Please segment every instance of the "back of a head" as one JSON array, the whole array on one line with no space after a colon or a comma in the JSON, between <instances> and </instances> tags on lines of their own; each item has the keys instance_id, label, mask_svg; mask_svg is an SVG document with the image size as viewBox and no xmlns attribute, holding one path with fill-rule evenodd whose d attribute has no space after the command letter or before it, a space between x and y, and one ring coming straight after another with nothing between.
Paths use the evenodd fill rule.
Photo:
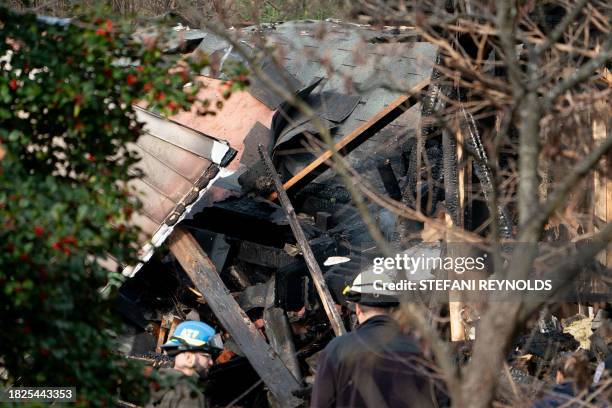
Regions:
<instances>
[{"instance_id":1,"label":"back of a head","mask_svg":"<svg viewBox=\"0 0 612 408\"><path fill-rule=\"evenodd\" d=\"M362 304L360 303L359 305L363 312L367 314L392 315L391 314L395 311L396 307L395 306L391 307L382 307L374 306L366 304Z\"/></svg>"},{"instance_id":2,"label":"back of a head","mask_svg":"<svg viewBox=\"0 0 612 408\"><path fill-rule=\"evenodd\" d=\"M580 350L568 356L565 360L558 368L564 376L565 380L573 382L578 390L582 390L586 389L590 386L592 378L590 371L590 360L585 350Z\"/></svg>"}]
</instances>

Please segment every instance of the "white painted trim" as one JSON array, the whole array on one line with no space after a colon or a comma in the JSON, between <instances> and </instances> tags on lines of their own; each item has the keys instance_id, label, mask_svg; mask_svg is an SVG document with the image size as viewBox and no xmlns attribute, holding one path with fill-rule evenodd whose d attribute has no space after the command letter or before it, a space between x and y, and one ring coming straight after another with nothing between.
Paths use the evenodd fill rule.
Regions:
<instances>
[{"instance_id":1,"label":"white painted trim","mask_svg":"<svg viewBox=\"0 0 612 408\"><path fill-rule=\"evenodd\" d=\"M142 247L142 254L139 258L139 263L134 266L128 266L123 269L122 274L129 278L133 277L152 257L156 248L162 245L172 232L175 226L188 217L192 217L191 211L203 198L208 191L219 178L226 177L233 172L221 168L215 177L209 181L206 187L200 190L197 198L189 205L185 209L174 225L170 226L163 224L161 225L153 236L151 240Z\"/></svg>"},{"instance_id":2,"label":"white painted trim","mask_svg":"<svg viewBox=\"0 0 612 408\"><path fill-rule=\"evenodd\" d=\"M211 152L211 158L212 162L218 165L222 163L223 159L229 150L230 149L229 145L216 141L214 141L213 144Z\"/></svg>"}]
</instances>

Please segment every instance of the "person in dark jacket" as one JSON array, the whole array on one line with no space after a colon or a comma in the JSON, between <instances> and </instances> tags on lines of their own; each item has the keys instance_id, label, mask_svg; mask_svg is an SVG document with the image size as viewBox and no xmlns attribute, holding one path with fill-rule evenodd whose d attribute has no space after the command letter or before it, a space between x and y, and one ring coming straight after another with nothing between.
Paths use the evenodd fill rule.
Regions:
<instances>
[{"instance_id":1,"label":"person in dark jacket","mask_svg":"<svg viewBox=\"0 0 612 408\"><path fill-rule=\"evenodd\" d=\"M532 408L549 408L566 407L571 408L584 406L587 397L594 391L591 386L592 380L589 366L590 362L587 354L583 349L576 352L561 356L553 363L556 385L542 398L534 402ZM595 406L609 407L611 404L605 404L601 401L594 400L589 403Z\"/></svg>"},{"instance_id":2,"label":"person in dark jacket","mask_svg":"<svg viewBox=\"0 0 612 408\"><path fill-rule=\"evenodd\" d=\"M151 408L208 408L208 403L198 384L198 380L207 376L209 370L213 363L213 353L220 351L219 347L214 345L216 338L214 329L205 323L197 321L185 321L178 325L173 336L162 347L169 355L174 356L174 366L170 369L161 369L158 374L159 381L152 390L150 400L146 407Z\"/></svg>"},{"instance_id":3,"label":"person in dark jacket","mask_svg":"<svg viewBox=\"0 0 612 408\"><path fill-rule=\"evenodd\" d=\"M355 306L356 315L359 325L355 331L336 338L329 343L319 356L311 400L311 408L337 407L402 408L416 407L423 408L436 406L435 383L416 342L401 331L399 326L389 313L399 304L395 294L377 290L370 284L366 283L366 273L359 274L350 289L346 291L347 297Z\"/></svg>"}]
</instances>

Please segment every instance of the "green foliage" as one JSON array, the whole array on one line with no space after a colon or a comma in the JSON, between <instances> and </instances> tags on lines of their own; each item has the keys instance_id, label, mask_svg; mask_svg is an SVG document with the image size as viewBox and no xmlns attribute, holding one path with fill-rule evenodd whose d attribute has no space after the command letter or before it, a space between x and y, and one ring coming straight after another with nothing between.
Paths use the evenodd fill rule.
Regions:
<instances>
[{"instance_id":1,"label":"green foliage","mask_svg":"<svg viewBox=\"0 0 612 408\"><path fill-rule=\"evenodd\" d=\"M338 17L341 13L341 9L342 3L336 0L267 0L256 3L250 0L237 0L234 5L234 10L225 11L231 18L235 16L231 15L235 12L237 20L251 23L255 22L268 23L282 21L307 19L322 20L333 17Z\"/></svg>"},{"instance_id":2,"label":"green foliage","mask_svg":"<svg viewBox=\"0 0 612 408\"><path fill-rule=\"evenodd\" d=\"M123 399L137 401L146 396L142 368L114 353L112 330L118 328L110 300L101 297L99 289L120 272L105 270L98 262L110 255L121 263L132 264L136 256L135 242L138 231L129 224L130 215L140 204L126 186L133 174L127 169L139 159L125 149L126 143L135 141L141 133L141 126L136 122L132 104L143 99L150 107L168 113L190 106L198 89L183 87L202 66L182 62L177 69L177 60L161 53L158 40L152 39L139 43L116 22L91 16L82 18L67 26L51 25L38 21L32 14L16 14L0 6L0 179L0 364L8 373L8 382L20 386L76 386L81 406L110 406L120 391Z\"/></svg>"}]
</instances>

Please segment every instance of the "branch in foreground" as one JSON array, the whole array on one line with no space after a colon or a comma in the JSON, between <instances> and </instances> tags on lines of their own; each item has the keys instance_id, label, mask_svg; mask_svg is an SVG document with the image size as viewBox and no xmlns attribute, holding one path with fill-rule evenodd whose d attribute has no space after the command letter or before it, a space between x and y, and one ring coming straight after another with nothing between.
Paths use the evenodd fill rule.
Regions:
<instances>
[{"instance_id":1,"label":"branch in foreground","mask_svg":"<svg viewBox=\"0 0 612 408\"><path fill-rule=\"evenodd\" d=\"M558 290L562 290L575 281L576 276L575 272L581 268L585 267L596 257L598 253L605 249L609 245L612 240L612 223L608 223L598 233L594 234L589 245L582 246L578 253L571 257L564 259L562 264L548 273L549 275L554 277L560 281L560 285ZM520 315L519 322L523 322L530 317L533 312L542 306L546 302L540 302L536 304L524 304L524 308ZM551 295L555 295L556 291Z\"/></svg>"},{"instance_id":2,"label":"branch in foreground","mask_svg":"<svg viewBox=\"0 0 612 408\"><path fill-rule=\"evenodd\" d=\"M545 39L543 43L535 47L534 52L535 56L539 56L546 51L556 43L561 37L570 24L574 23L576 18L582 11L586 5L590 0L579 0L577 4L573 5L570 11L561 21L554 29Z\"/></svg>"},{"instance_id":3,"label":"branch in foreground","mask_svg":"<svg viewBox=\"0 0 612 408\"><path fill-rule=\"evenodd\" d=\"M259 66L257 59L253 58L241 42L231 38L224 29L210 22L205 26L215 34L229 42L234 48L248 63L249 67L266 86L311 120L331 152L333 161L337 162L341 156L335 147L333 139L329 131L310 106L303 101L299 96L290 92L269 77ZM372 238L381 250L385 256L393 256L392 252L388 249L388 244L386 240L369 211L364 199L356 187L352 184L350 176L346 168L341 164L336 168L355 205L360 215L364 221Z\"/></svg>"},{"instance_id":4,"label":"branch in foreground","mask_svg":"<svg viewBox=\"0 0 612 408\"><path fill-rule=\"evenodd\" d=\"M542 207L538 215L533 222L542 227L548 219L565 200L567 196L576 185L592 168L596 166L600 159L612 149L612 136L610 136L580 162L561 182Z\"/></svg>"},{"instance_id":5,"label":"branch in foreground","mask_svg":"<svg viewBox=\"0 0 612 408\"><path fill-rule=\"evenodd\" d=\"M595 57L580 67L575 73L565 80L557 84L545 97L543 101L543 105L545 109L549 110L556 98L572 88L588 79L591 76L599 69L603 67L612 57L612 50L610 45L612 42L612 34L608 34L608 38L601 52Z\"/></svg>"}]
</instances>

